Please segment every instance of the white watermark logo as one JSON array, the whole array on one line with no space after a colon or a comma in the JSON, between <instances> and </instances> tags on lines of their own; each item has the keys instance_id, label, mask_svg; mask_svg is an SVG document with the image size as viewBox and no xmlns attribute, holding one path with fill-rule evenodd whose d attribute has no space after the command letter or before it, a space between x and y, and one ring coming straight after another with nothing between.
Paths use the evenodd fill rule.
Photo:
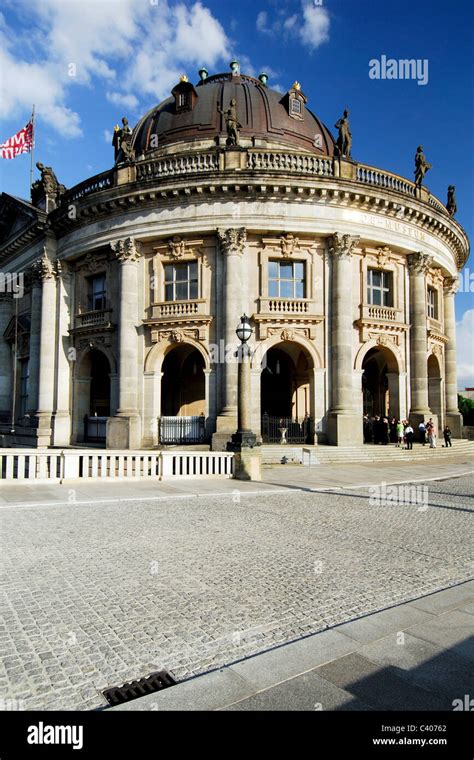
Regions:
<instances>
[{"instance_id":1,"label":"white watermark logo","mask_svg":"<svg viewBox=\"0 0 474 760\"><path fill-rule=\"evenodd\" d=\"M371 59L369 62L369 78L378 80L382 79L397 80L416 80L418 85L424 85L428 84L429 74L429 66L428 59L397 59L389 58L383 53L379 59Z\"/></svg>"},{"instance_id":2,"label":"white watermark logo","mask_svg":"<svg viewBox=\"0 0 474 760\"><path fill-rule=\"evenodd\" d=\"M74 750L83 748L83 726L55 725L44 724L41 720L37 725L32 725L28 727L27 743L35 745L51 744L72 745Z\"/></svg>"},{"instance_id":3,"label":"white watermark logo","mask_svg":"<svg viewBox=\"0 0 474 760\"><path fill-rule=\"evenodd\" d=\"M24 294L24 272L0 272L0 293L11 293L15 299L22 298Z\"/></svg>"},{"instance_id":4,"label":"white watermark logo","mask_svg":"<svg viewBox=\"0 0 474 760\"><path fill-rule=\"evenodd\" d=\"M428 508L428 486L411 484L409 485L388 485L385 481L378 485L369 486L368 490L370 495L368 503L372 506L394 506L411 505L418 506L418 511L426 511Z\"/></svg>"},{"instance_id":5,"label":"white watermark logo","mask_svg":"<svg viewBox=\"0 0 474 760\"><path fill-rule=\"evenodd\" d=\"M452 704L453 708L453 711L474 711L474 698L470 698L470 695L465 694L463 699L457 699L453 700Z\"/></svg>"}]
</instances>

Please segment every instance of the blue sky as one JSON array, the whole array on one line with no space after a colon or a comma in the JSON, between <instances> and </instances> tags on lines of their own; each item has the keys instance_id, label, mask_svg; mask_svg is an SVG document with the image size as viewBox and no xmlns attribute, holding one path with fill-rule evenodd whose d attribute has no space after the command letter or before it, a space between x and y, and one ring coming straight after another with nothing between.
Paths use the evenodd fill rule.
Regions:
<instances>
[{"instance_id":1,"label":"blue sky","mask_svg":"<svg viewBox=\"0 0 474 760\"><path fill-rule=\"evenodd\" d=\"M37 109L36 159L53 166L61 182L70 186L113 165L112 129L125 114L133 125L144 112L166 97L182 72L195 82L202 63L212 73L227 71L230 59L237 56L244 72L256 75L265 69L270 75L269 85L285 90L297 79L309 99L309 106L331 128L346 106L350 109L354 159L391 170L412 179L415 148L421 143L433 168L426 177L426 186L444 202L448 183L457 186L458 219L472 239L474 228L473 8L471 0L399 0L390 4L375 0L270 0L206 0L186 2L171 0L3 0L0 16L0 143L26 124L34 101ZM456 297L461 384L474 385L474 296L465 291ZM369 61L383 56L396 59L414 58L428 61L428 84L421 85L415 80L376 80L369 78ZM28 196L29 155L0 162L0 188L10 194Z\"/></svg>"}]
</instances>

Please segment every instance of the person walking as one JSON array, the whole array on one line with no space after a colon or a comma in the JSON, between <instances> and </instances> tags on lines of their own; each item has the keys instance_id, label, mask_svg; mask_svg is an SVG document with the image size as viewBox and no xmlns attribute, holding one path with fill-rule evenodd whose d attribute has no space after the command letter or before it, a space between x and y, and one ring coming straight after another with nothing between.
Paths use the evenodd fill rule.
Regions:
<instances>
[{"instance_id":1,"label":"person walking","mask_svg":"<svg viewBox=\"0 0 474 760\"><path fill-rule=\"evenodd\" d=\"M436 448L437 443L436 440L436 432L435 425L431 417L426 427L428 435L428 440L430 448Z\"/></svg>"},{"instance_id":2,"label":"person walking","mask_svg":"<svg viewBox=\"0 0 474 760\"><path fill-rule=\"evenodd\" d=\"M396 424L397 447L402 447L404 432L404 426L402 421L398 420Z\"/></svg>"},{"instance_id":3,"label":"person walking","mask_svg":"<svg viewBox=\"0 0 474 760\"><path fill-rule=\"evenodd\" d=\"M446 425L443 430L443 434L446 448L451 447L452 447L451 436L452 435L449 426Z\"/></svg>"},{"instance_id":4,"label":"person walking","mask_svg":"<svg viewBox=\"0 0 474 760\"><path fill-rule=\"evenodd\" d=\"M424 421L420 421L418 428L419 436L419 441L424 447L426 444L426 427Z\"/></svg>"},{"instance_id":5,"label":"person walking","mask_svg":"<svg viewBox=\"0 0 474 760\"><path fill-rule=\"evenodd\" d=\"M414 432L413 428L410 423L406 420L406 426L404 431L407 447L406 445L407 450L412 450L413 448L413 444Z\"/></svg>"}]
</instances>

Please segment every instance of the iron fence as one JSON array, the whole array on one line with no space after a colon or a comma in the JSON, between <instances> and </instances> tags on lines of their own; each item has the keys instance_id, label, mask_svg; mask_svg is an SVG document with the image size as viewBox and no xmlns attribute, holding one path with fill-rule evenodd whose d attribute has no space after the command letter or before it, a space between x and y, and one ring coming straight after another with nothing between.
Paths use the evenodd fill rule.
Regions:
<instances>
[{"instance_id":1,"label":"iron fence","mask_svg":"<svg viewBox=\"0 0 474 760\"><path fill-rule=\"evenodd\" d=\"M261 419L261 430L262 438L264 443L279 444L285 442L295 444L300 444L311 443L311 435L313 428L313 419L306 415L301 422L296 419L285 417L275 417L264 414Z\"/></svg>"},{"instance_id":2,"label":"iron fence","mask_svg":"<svg viewBox=\"0 0 474 760\"><path fill-rule=\"evenodd\" d=\"M206 419L204 414L197 416L169 416L158 418L159 444L170 444L184 445L189 444L201 444L205 442L206 438Z\"/></svg>"}]
</instances>

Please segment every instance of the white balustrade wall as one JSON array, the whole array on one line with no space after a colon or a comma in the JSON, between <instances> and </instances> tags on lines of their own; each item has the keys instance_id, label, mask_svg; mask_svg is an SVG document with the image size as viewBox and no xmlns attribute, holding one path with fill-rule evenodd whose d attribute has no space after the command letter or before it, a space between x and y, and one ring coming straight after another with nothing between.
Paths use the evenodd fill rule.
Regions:
<instances>
[{"instance_id":1,"label":"white balustrade wall","mask_svg":"<svg viewBox=\"0 0 474 760\"><path fill-rule=\"evenodd\" d=\"M233 454L221 452L157 451L60 450L12 449L0 449L0 484L29 483L58 483L88 480L90 481L143 479L196 478L212 477L231 478L233 474Z\"/></svg>"}]
</instances>

